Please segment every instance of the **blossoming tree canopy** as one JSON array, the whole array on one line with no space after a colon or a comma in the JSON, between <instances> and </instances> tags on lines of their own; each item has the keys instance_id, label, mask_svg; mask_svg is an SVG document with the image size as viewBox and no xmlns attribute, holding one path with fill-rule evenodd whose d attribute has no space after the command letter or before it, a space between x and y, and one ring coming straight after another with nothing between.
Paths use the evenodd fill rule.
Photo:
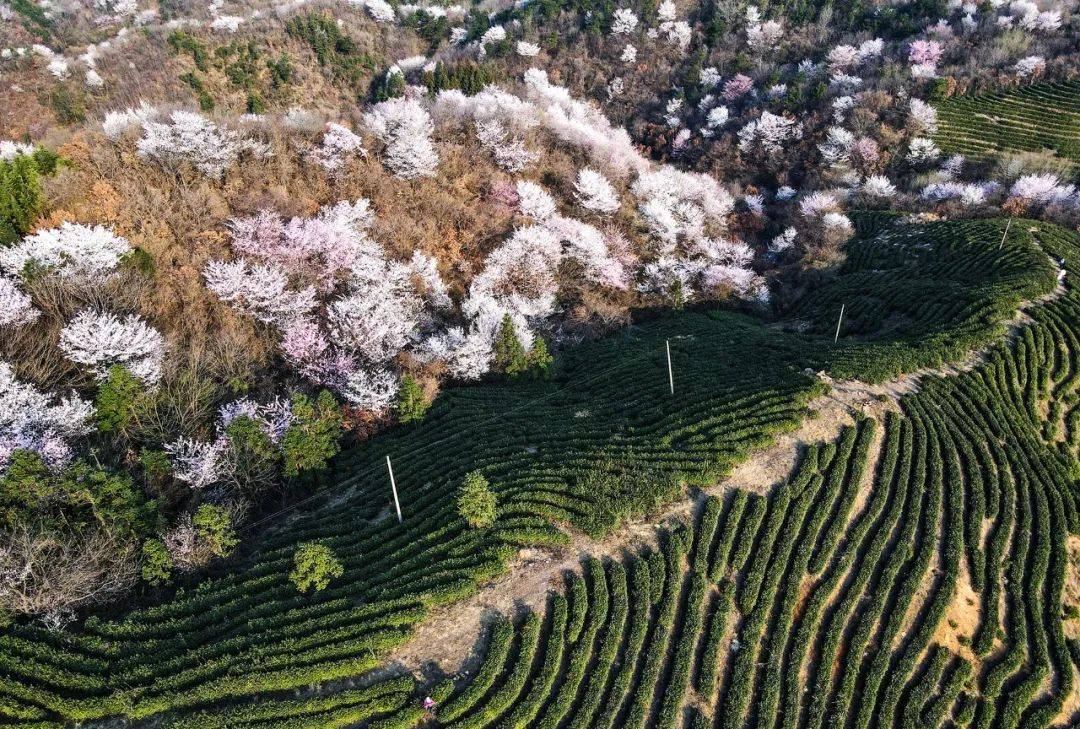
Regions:
<instances>
[{"instance_id":1,"label":"blossoming tree canopy","mask_svg":"<svg viewBox=\"0 0 1080 729\"><path fill-rule=\"evenodd\" d=\"M56 469L69 461L73 453L72 442L92 431L93 406L72 392L68 397L55 398L17 379L10 364L0 361L0 474L7 467L13 453L20 449L30 450L39 454L45 462Z\"/></svg>"},{"instance_id":2,"label":"blossoming tree canopy","mask_svg":"<svg viewBox=\"0 0 1080 729\"><path fill-rule=\"evenodd\" d=\"M136 377L153 386L161 378L165 349L164 337L136 315L118 316L111 313L88 309L81 312L60 331L60 348L69 360L88 366L97 378L105 378L111 366L120 365Z\"/></svg>"},{"instance_id":3,"label":"blossoming tree canopy","mask_svg":"<svg viewBox=\"0 0 1080 729\"><path fill-rule=\"evenodd\" d=\"M122 258L133 250L128 241L101 225L90 226L65 222L57 228L43 230L26 237L14 246L0 249L0 269L12 275L22 276L26 271L28 266L53 272L63 277L86 276L96 276L110 272L118 266Z\"/></svg>"}]
</instances>

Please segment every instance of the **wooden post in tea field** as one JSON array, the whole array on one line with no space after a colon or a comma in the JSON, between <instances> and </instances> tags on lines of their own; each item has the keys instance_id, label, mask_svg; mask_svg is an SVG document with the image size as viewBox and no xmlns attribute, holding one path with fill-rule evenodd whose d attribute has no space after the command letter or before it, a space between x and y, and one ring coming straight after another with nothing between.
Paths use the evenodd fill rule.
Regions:
<instances>
[{"instance_id":1,"label":"wooden post in tea field","mask_svg":"<svg viewBox=\"0 0 1080 729\"><path fill-rule=\"evenodd\" d=\"M999 251L1001 250L1006 239L1009 229L1011 225L1012 220L1011 218L1007 221L1007 225L1001 240L999 244Z\"/></svg>"},{"instance_id":2,"label":"wooden post in tea field","mask_svg":"<svg viewBox=\"0 0 1080 729\"><path fill-rule=\"evenodd\" d=\"M403 522L398 496L396 489L396 485L389 455L387 455L386 460L390 478L394 502L399 523Z\"/></svg>"},{"instance_id":3,"label":"wooden post in tea field","mask_svg":"<svg viewBox=\"0 0 1080 729\"><path fill-rule=\"evenodd\" d=\"M674 388L673 373L670 349L670 338L665 340L666 347L667 363L669 378L670 395L674 395Z\"/></svg>"},{"instance_id":4,"label":"wooden post in tea field","mask_svg":"<svg viewBox=\"0 0 1080 729\"><path fill-rule=\"evenodd\" d=\"M842 303L837 325L836 331L834 337L834 343L838 342L838 338L841 327L842 320L844 312L845 304Z\"/></svg>"}]
</instances>

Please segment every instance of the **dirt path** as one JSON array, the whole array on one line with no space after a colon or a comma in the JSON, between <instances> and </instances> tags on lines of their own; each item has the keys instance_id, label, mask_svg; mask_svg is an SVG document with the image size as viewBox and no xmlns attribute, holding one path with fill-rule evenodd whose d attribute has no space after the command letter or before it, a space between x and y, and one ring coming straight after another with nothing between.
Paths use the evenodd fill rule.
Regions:
<instances>
[{"instance_id":1,"label":"dirt path","mask_svg":"<svg viewBox=\"0 0 1080 729\"><path fill-rule=\"evenodd\" d=\"M436 673L469 673L477 662L477 644L484 626L496 613L509 614L527 608L542 609L549 593L563 591L563 576L569 569L580 572L581 562L587 556L602 558L656 544L661 529L694 513L707 495L720 495L733 488L765 494L790 476L803 447L811 443L836 440L844 426L852 425L860 415L882 421L888 411L899 411L900 397L917 391L924 377L953 375L973 369L984 360L988 347L956 363L937 368L921 370L882 384L835 380L820 372L817 376L831 386L831 391L808 404L812 412L796 430L779 436L771 446L751 455L726 478L704 491L688 493L659 512L627 522L603 540L594 540L579 532L570 531L571 544L558 550L522 548L504 575L486 584L471 598L437 609L418 625L411 639L389 655L387 668L420 672L437 666ZM1023 310L1061 295L1065 290L1061 285L1053 293L1024 305L1006 325L1007 337L1012 338L1029 319ZM867 483L852 514L861 511L873 469L867 468ZM872 459L875 464L882 438L878 437Z\"/></svg>"}]
</instances>

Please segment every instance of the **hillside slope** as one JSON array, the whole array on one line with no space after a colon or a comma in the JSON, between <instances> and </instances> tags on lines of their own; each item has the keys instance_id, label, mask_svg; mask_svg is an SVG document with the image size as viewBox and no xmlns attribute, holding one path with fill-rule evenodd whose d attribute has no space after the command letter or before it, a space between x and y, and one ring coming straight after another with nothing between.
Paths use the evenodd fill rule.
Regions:
<instances>
[{"instance_id":1,"label":"hillside slope","mask_svg":"<svg viewBox=\"0 0 1080 729\"><path fill-rule=\"evenodd\" d=\"M686 313L645 321L622 334L570 352L551 381L505 386L483 385L449 390L421 425L394 429L341 458L325 488L268 531L249 565L160 606L134 611L121 621L89 620L82 634L60 635L17 626L0 638L5 674L0 685L4 715L19 720L80 719L120 715L134 718L358 674L377 665L382 652L405 639L430 605L454 601L500 571L520 546L563 543L559 523L601 535L629 514L641 513L677 496L684 483L710 484L749 452L798 423L821 384L801 370L839 364L873 377L990 342L1021 301L1048 293L1054 287L1054 268L1039 247L1050 245L1054 255L1071 255L1072 238L1050 225L1014 225L999 251L1003 225L990 221L954 224L953 235L917 235L918 229L879 232L862 265L877 270L893 264L916 280L949 259L982 295L960 307L944 286L937 307L950 318L912 317L885 337L841 340L782 331L749 317L724 312ZM345 577L315 597L298 595L287 579L296 543L313 540L331 545L346 565ZM469 530L454 510L454 492L464 473L480 469L496 487L500 501L499 521L489 530ZM403 504L404 524L379 514L390 503L384 457L392 457ZM897 359L894 346L904 338L937 342L917 356ZM669 394L664 342L671 341L676 394ZM889 291L875 279L862 294ZM904 286L895 285L897 307L907 299ZM963 250L951 250L945 240L965 240ZM852 286L850 271L833 285ZM879 316L895 319L886 305Z\"/></svg>"}]
</instances>

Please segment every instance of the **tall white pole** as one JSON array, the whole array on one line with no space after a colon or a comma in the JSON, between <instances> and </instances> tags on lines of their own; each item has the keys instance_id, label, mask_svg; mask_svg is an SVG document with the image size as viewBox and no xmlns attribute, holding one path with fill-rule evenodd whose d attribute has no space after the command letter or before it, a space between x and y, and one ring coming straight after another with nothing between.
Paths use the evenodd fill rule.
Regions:
<instances>
[{"instance_id":1,"label":"tall white pole","mask_svg":"<svg viewBox=\"0 0 1080 729\"><path fill-rule=\"evenodd\" d=\"M394 501L395 506L399 523L403 522L398 496L396 489L396 485L392 468L390 458L387 454L386 460L389 473Z\"/></svg>"},{"instance_id":2,"label":"tall white pole","mask_svg":"<svg viewBox=\"0 0 1080 729\"><path fill-rule=\"evenodd\" d=\"M999 244L999 251L1001 250L1005 241L1008 232L1011 225L1011 218L1007 221L1007 225L1000 243Z\"/></svg>"},{"instance_id":3,"label":"tall white pole","mask_svg":"<svg viewBox=\"0 0 1080 729\"><path fill-rule=\"evenodd\" d=\"M666 345L667 363L669 377L670 394L674 395L674 388L673 373L670 349L670 341L669 339L665 341Z\"/></svg>"},{"instance_id":4,"label":"tall white pole","mask_svg":"<svg viewBox=\"0 0 1080 729\"><path fill-rule=\"evenodd\" d=\"M843 317L845 304L842 304L836 330L834 337L834 344L838 341L839 334Z\"/></svg>"}]
</instances>

